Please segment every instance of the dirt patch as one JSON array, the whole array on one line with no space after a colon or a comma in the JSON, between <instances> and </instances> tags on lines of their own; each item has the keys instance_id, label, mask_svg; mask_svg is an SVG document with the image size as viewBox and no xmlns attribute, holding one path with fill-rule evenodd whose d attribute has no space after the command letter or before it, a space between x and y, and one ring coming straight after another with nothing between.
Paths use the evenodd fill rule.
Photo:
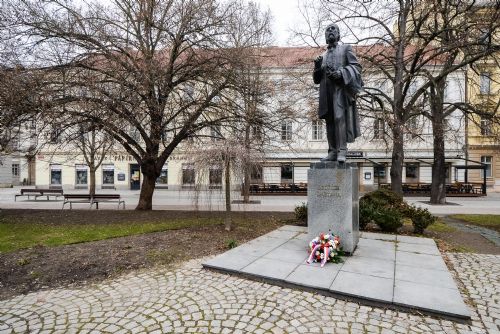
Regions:
<instances>
[{"instance_id":1,"label":"dirt patch","mask_svg":"<svg viewBox=\"0 0 500 334\"><path fill-rule=\"evenodd\" d=\"M470 252L484 254L489 254L500 255L500 248L490 241L478 233L471 233L457 230L452 232L425 232L425 236L435 238L441 251L454 252Z\"/></svg>"},{"instance_id":2,"label":"dirt patch","mask_svg":"<svg viewBox=\"0 0 500 334\"><path fill-rule=\"evenodd\" d=\"M47 288L81 284L90 281L98 281L127 271L159 265L167 265L180 261L220 253L226 250L232 239L241 244L273 230L286 223L293 223L293 213L284 213L252 212L252 213L233 213L234 230L226 232L223 224L161 232L55 247L40 246L5 254L0 254L0 299L4 299L20 293L26 293ZM63 212L52 210L2 210L1 215L20 224L36 220L44 224L105 224L121 222L133 222L200 217L223 217L225 213L201 212L166 211L139 212L133 211L79 211Z\"/></svg>"}]
</instances>

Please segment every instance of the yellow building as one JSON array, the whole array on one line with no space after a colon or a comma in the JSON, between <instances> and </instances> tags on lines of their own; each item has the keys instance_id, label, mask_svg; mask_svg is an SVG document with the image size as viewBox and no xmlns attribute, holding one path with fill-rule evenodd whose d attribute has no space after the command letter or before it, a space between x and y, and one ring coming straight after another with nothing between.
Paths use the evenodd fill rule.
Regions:
<instances>
[{"instance_id":1,"label":"yellow building","mask_svg":"<svg viewBox=\"0 0 500 334\"><path fill-rule=\"evenodd\" d=\"M476 107L479 113L470 116L467 120L468 124L467 129L467 141L468 157L471 161L486 164L486 176L488 187L500 192L500 131L498 109L500 97L500 66L491 58L483 61L476 66L475 70L469 70L467 79L468 89L468 101ZM483 175L481 170L470 170L468 179L472 182L481 182Z\"/></svg>"}]
</instances>

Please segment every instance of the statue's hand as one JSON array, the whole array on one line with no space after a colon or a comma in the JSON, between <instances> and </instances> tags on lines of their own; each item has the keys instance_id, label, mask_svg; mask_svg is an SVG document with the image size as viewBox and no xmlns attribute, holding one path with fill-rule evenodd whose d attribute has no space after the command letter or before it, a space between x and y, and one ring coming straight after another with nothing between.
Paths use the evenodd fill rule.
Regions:
<instances>
[{"instance_id":1,"label":"statue's hand","mask_svg":"<svg viewBox=\"0 0 500 334\"><path fill-rule=\"evenodd\" d=\"M314 60L315 66L316 68L321 67L322 61L323 61L323 57L321 55L319 56Z\"/></svg>"},{"instance_id":2,"label":"statue's hand","mask_svg":"<svg viewBox=\"0 0 500 334\"><path fill-rule=\"evenodd\" d=\"M342 78L342 74L341 70L336 70L331 73L331 79L336 80L340 79Z\"/></svg>"}]
</instances>

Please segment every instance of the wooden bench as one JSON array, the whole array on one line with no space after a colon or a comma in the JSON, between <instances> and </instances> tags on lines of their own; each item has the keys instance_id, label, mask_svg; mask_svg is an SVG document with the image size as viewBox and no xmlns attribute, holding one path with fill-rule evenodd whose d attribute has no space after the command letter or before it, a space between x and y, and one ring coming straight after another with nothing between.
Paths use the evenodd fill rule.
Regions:
<instances>
[{"instance_id":1,"label":"wooden bench","mask_svg":"<svg viewBox=\"0 0 500 334\"><path fill-rule=\"evenodd\" d=\"M20 194L15 194L15 201L17 201L17 197L26 196L28 197L28 200L30 200L30 196L34 196L36 201L36 199L41 196L46 196L48 201L49 199L50 201L50 196L54 196L56 199L60 196L64 195L62 189L40 189L22 188Z\"/></svg>"},{"instance_id":2,"label":"wooden bench","mask_svg":"<svg viewBox=\"0 0 500 334\"><path fill-rule=\"evenodd\" d=\"M93 195L87 194L65 194L62 209L64 209L65 204L70 203L70 209L72 209L72 203L86 203L90 204L90 209L95 204L97 209L99 209L99 202L111 202L118 203L118 208L120 208L120 204L122 204L124 210L125 208L125 201L120 198L122 197L118 194L97 194Z\"/></svg>"}]
</instances>

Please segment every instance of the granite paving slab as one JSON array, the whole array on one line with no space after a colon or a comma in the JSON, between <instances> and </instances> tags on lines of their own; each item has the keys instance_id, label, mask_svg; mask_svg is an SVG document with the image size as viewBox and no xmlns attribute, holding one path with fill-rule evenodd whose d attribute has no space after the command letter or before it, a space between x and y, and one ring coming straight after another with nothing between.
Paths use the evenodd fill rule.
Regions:
<instances>
[{"instance_id":1,"label":"granite paving slab","mask_svg":"<svg viewBox=\"0 0 500 334\"><path fill-rule=\"evenodd\" d=\"M469 312L464 302L459 303L462 299L458 288L445 288L437 286L427 285L404 281L396 280L394 290L394 304L404 306L416 307L420 309L444 314L452 316L462 316L470 313Z\"/></svg>"},{"instance_id":2,"label":"granite paving slab","mask_svg":"<svg viewBox=\"0 0 500 334\"><path fill-rule=\"evenodd\" d=\"M358 298L363 298L369 300L387 303L391 303L393 298L393 294L394 278L389 278L379 277L357 273L349 272L341 270L338 274L330 287L330 291Z\"/></svg>"},{"instance_id":3,"label":"granite paving slab","mask_svg":"<svg viewBox=\"0 0 500 334\"><path fill-rule=\"evenodd\" d=\"M294 239L291 239L280 246L281 248L293 250L299 250L305 252L307 252L309 248L307 242L304 242L304 240L298 239L292 238Z\"/></svg>"},{"instance_id":4,"label":"granite paving slab","mask_svg":"<svg viewBox=\"0 0 500 334\"><path fill-rule=\"evenodd\" d=\"M397 235L396 238L397 241L401 243L424 244L422 245L436 245L434 240L429 238L418 237L406 236Z\"/></svg>"},{"instance_id":5,"label":"granite paving slab","mask_svg":"<svg viewBox=\"0 0 500 334\"><path fill-rule=\"evenodd\" d=\"M399 264L397 264L395 271L395 279L402 281L408 281L421 284L432 285L447 288L456 288L456 284L452 276L448 271L427 269L418 267Z\"/></svg>"},{"instance_id":6,"label":"granite paving slab","mask_svg":"<svg viewBox=\"0 0 500 334\"><path fill-rule=\"evenodd\" d=\"M303 264L307 259L308 253L304 250L292 250L280 247L279 247L270 252L266 254L261 258L276 260L274 261L281 261L299 264Z\"/></svg>"},{"instance_id":7,"label":"granite paving slab","mask_svg":"<svg viewBox=\"0 0 500 334\"><path fill-rule=\"evenodd\" d=\"M470 319L470 314L450 273L433 239L404 236L394 236L377 233L362 233L358 246L352 256L343 257L344 262L339 264L328 263L324 268L320 268L319 263L305 264L308 255L307 248L310 240L304 227L296 226L284 226L274 231L208 260L203 263L204 267L241 275L247 278L263 279L272 283L312 289L321 294L333 294L380 304L384 307L411 309L463 319Z\"/></svg>"},{"instance_id":8,"label":"granite paving slab","mask_svg":"<svg viewBox=\"0 0 500 334\"><path fill-rule=\"evenodd\" d=\"M289 231L294 232L307 233L307 227L305 226L298 226L290 225L286 225L276 229L278 230Z\"/></svg>"},{"instance_id":9,"label":"granite paving slab","mask_svg":"<svg viewBox=\"0 0 500 334\"><path fill-rule=\"evenodd\" d=\"M384 260L388 260L395 261L396 253L394 247L378 247L372 246L358 245L357 249L353 255L355 257L363 257Z\"/></svg>"},{"instance_id":10,"label":"granite paving slab","mask_svg":"<svg viewBox=\"0 0 500 334\"><path fill-rule=\"evenodd\" d=\"M226 253L219 256L211 259L205 262L206 265L213 268L226 270L233 271L238 271L242 269L259 258L260 257L247 255L240 254L234 253Z\"/></svg>"},{"instance_id":11,"label":"granite paving slab","mask_svg":"<svg viewBox=\"0 0 500 334\"><path fill-rule=\"evenodd\" d=\"M246 266L240 270L241 273L250 274L260 277L265 278L271 279L282 280L292 273L299 264L298 263L294 263L279 261L273 259L259 258L247 266Z\"/></svg>"},{"instance_id":12,"label":"granite paving slab","mask_svg":"<svg viewBox=\"0 0 500 334\"><path fill-rule=\"evenodd\" d=\"M326 266L322 268L316 263L311 264L305 264L299 265L287 278L286 276L285 282L303 286L313 288L319 288L328 290L332 284L339 271L343 264L333 264Z\"/></svg>"},{"instance_id":13,"label":"granite paving slab","mask_svg":"<svg viewBox=\"0 0 500 334\"><path fill-rule=\"evenodd\" d=\"M360 246L372 247L378 249L383 248L395 250L396 244L394 241L390 241L382 240L371 239L361 238L358 244L358 248Z\"/></svg>"},{"instance_id":14,"label":"granite paving slab","mask_svg":"<svg viewBox=\"0 0 500 334\"><path fill-rule=\"evenodd\" d=\"M448 269L444 261L441 256L435 255L422 254L412 253L400 251L396 251L396 264L401 264L413 266L428 269L440 270L447 271Z\"/></svg>"},{"instance_id":15,"label":"granite paving slab","mask_svg":"<svg viewBox=\"0 0 500 334\"><path fill-rule=\"evenodd\" d=\"M396 235L387 234L377 233L365 232L361 232L361 238L370 239L382 240L395 241L396 239Z\"/></svg>"},{"instance_id":16,"label":"granite paving slab","mask_svg":"<svg viewBox=\"0 0 500 334\"><path fill-rule=\"evenodd\" d=\"M354 256L346 260L343 267L342 266L342 271L380 277L394 279L394 272L395 268L394 261L389 261L363 257Z\"/></svg>"},{"instance_id":17,"label":"granite paving slab","mask_svg":"<svg viewBox=\"0 0 500 334\"><path fill-rule=\"evenodd\" d=\"M440 256L440 252L439 251L435 245L420 244L408 243L398 243L397 245L397 249L398 251L402 251L416 253L432 255L436 255Z\"/></svg>"}]
</instances>

